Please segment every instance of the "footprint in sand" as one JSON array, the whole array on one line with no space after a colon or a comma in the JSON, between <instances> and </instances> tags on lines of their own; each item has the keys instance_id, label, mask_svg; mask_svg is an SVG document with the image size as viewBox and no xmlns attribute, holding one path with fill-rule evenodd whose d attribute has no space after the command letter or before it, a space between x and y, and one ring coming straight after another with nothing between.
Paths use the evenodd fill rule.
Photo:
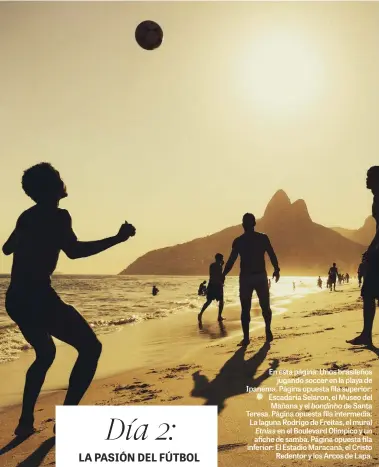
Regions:
<instances>
[{"instance_id":1,"label":"footprint in sand","mask_svg":"<svg viewBox=\"0 0 379 467\"><path fill-rule=\"evenodd\" d=\"M50 423L55 421L53 418L49 418L45 420L44 419L43 423Z\"/></svg>"},{"instance_id":2,"label":"footprint in sand","mask_svg":"<svg viewBox=\"0 0 379 467\"><path fill-rule=\"evenodd\" d=\"M183 396L172 396L168 398L167 401L172 401L176 400L183 399Z\"/></svg>"},{"instance_id":3,"label":"footprint in sand","mask_svg":"<svg viewBox=\"0 0 379 467\"><path fill-rule=\"evenodd\" d=\"M183 374L193 369L197 369L202 368L198 365L188 364L182 364L172 368L168 368L164 371L168 372L159 379L170 379L172 378L181 379L184 377Z\"/></svg>"},{"instance_id":4,"label":"footprint in sand","mask_svg":"<svg viewBox=\"0 0 379 467\"><path fill-rule=\"evenodd\" d=\"M327 369L332 371L341 370L345 370L347 369L352 365L348 364L337 364L337 362L327 362L322 365L328 366L326 365L330 365L331 366Z\"/></svg>"},{"instance_id":5,"label":"footprint in sand","mask_svg":"<svg viewBox=\"0 0 379 467\"><path fill-rule=\"evenodd\" d=\"M144 383L139 382L139 383L132 384L124 386L119 385L115 387L114 392L118 392L126 390L144 389L152 386L150 384Z\"/></svg>"},{"instance_id":6,"label":"footprint in sand","mask_svg":"<svg viewBox=\"0 0 379 467\"><path fill-rule=\"evenodd\" d=\"M136 403L142 402L155 399L159 396L157 395L163 391L160 390L152 389L152 385L145 383L140 382L124 386L118 385L113 390L116 394L124 400L129 397L129 402ZM125 390L128 393L124 393Z\"/></svg>"},{"instance_id":7,"label":"footprint in sand","mask_svg":"<svg viewBox=\"0 0 379 467\"><path fill-rule=\"evenodd\" d=\"M311 360L312 356L312 355L308 353L306 354L295 354L285 357L282 358L281 361L287 363L294 364L298 363L303 360L307 361Z\"/></svg>"},{"instance_id":8,"label":"footprint in sand","mask_svg":"<svg viewBox=\"0 0 379 467\"><path fill-rule=\"evenodd\" d=\"M333 314L333 312L328 310L316 310L308 314L304 315L304 317L320 316ZM337 309L333 311L338 312L343 310L337 310Z\"/></svg>"}]
</instances>

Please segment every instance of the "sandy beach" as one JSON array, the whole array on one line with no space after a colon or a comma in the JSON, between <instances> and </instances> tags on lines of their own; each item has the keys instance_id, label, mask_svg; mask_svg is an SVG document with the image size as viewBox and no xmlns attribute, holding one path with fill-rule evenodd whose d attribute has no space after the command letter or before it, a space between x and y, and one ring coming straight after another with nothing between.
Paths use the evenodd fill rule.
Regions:
<instances>
[{"instance_id":1,"label":"sandy beach","mask_svg":"<svg viewBox=\"0 0 379 467\"><path fill-rule=\"evenodd\" d=\"M131 326L116 334L103 337L104 352L97 377L82 403L89 405L167 404L198 405L204 404L217 405L219 409L219 466L225 467L234 466L238 458L238 465L271 466L276 454L259 451L249 452L246 447L252 443L253 431L246 414L246 410L265 411L270 407L267 396L258 401L256 392L246 393L246 386L263 388L274 385L274 376L269 375L268 369L373 369L373 404L377 406L378 388L378 350L350 346L345 340L353 337L361 330L362 316L358 286L346 285L335 293L324 291L295 300L286 312L274 317L273 324L274 341L269 346L264 343L263 321L260 317L252 321L251 344L245 349L236 346L241 338L239 323L239 308L225 309L225 326L221 329L216 322L217 309L213 305L204 315L203 330L197 329L195 312L175 316L138 326ZM62 402L64 395L63 390L45 392L37 404L36 425L39 431L28 439L17 445L12 434L20 413L18 403L2 409L0 430L1 465L8 467L19 466L54 465L54 439L52 431L56 406ZM0 373L1 379L8 391L3 391L9 403L20 401L23 372L33 357L32 352L26 352L17 364L18 371L10 373L7 379ZM75 357L63 345L58 351L57 360L50 372L46 386L48 390L60 385L65 388L66 374ZM281 460L275 465L341 465L378 466L378 447L373 446L370 460L332 461ZM379 329L376 321L374 331L374 343L379 344ZM374 409L373 433L378 434L378 419Z\"/></svg>"}]
</instances>

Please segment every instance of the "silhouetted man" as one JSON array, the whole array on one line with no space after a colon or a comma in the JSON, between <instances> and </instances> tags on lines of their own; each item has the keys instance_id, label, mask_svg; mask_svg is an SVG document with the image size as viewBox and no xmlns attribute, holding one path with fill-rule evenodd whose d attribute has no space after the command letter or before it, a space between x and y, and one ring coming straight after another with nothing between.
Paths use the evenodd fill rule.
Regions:
<instances>
[{"instance_id":1,"label":"silhouetted man","mask_svg":"<svg viewBox=\"0 0 379 467\"><path fill-rule=\"evenodd\" d=\"M319 275L317 282L318 287L321 288L322 288L322 280L320 276Z\"/></svg>"},{"instance_id":2,"label":"silhouetted man","mask_svg":"<svg viewBox=\"0 0 379 467\"><path fill-rule=\"evenodd\" d=\"M330 291L334 290L335 292L336 283L338 275L338 268L336 267L336 263L333 263L332 267L330 268L328 273L329 281Z\"/></svg>"},{"instance_id":3,"label":"silhouetted man","mask_svg":"<svg viewBox=\"0 0 379 467\"><path fill-rule=\"evenodd\" d=\"M347 273L346 272L345 277L346 283L349 283L350 277L351 276Z\"/></svg>"},{"instance_id":4,"label":"silhouetted man","mask_svg":"<svg viewBox=\"0 0 379 467\"><path fill-rule=\"evenodd\" d=\"M240 256L240 272L239 281L241 308L241 321L244 337L239 345L245 346L249 344L249 335L250 315L252 299L252 295L255 289L257 294L265 323L266 329L266 340L269 342L273 340L273 336L271 330L271 322L272 316L267 275L265 263L265 254L267 251L274 269L273 277L278 282L280 275L280 270L277 258L267 235L255 231L256 221L254 215L250 213L246 213L243 217L242 225L244 229L244 234L234 240L231 253L224 270L224 277L230 272L238 256Z\"/></svg>"},{"instance_id":5,"label":"silhouetted man","mask_svg":"<svg viewBox=\"0 0 379 467\"><path fill-rule=\"evenodd\" d=\"M365 268L363 284L361 290L361 294L363 301L363 319L364 323L362 332L359 336L347 342L354 345L363 345L372 346L372 331L376 308L376 300L379 299L379 166L373 166L367 171L366 185L367 189L371 190L373 194L372 215L376 222L376 233L369 247L363 256L363 263Z\"/></svg>"},{"instance_id":6,"label":"silhouetted man","mask_svg":"<svg viewBox=\"0 0 379 467\"><path fill-rule=\"evenodd\" d=\"M152 295L155 296L159 293L159 290L154 284L152 290Z\"/></svg>"},{"instance_id":7,"label":"silhouetted man","mask_svg":"<svg viewBox=\"0 0 379 467\"><path fill-rule=\"evenodd\" d=\"M74 259L92 256L126 240L135 234L135 227L125 222L115 236L98 241L82 242L78 240L72 228L70 213L66 210L58 208L59 201L67 196L66 188L58 172L49 163L41 163L30 168L23 173L22 186L25 192L36 204L21 214L14 230L2 248L5 255L13 254L13 261L10 286L6 294L6 309L10 317L16 322L25 338L35 350L36 359L27 371L23 400L22 412L15 435L25 437L34 432L34 408L47 372L55 357L56 348L52 336L67 343L75 348L79 354L69 380L69 385L64 404L75 405L79 403L94 377L102 346L92 329L83 317L72 307L63 302L51 286L51 277L56 267L60 251L63 250L69 258Z\"/></svg>"},{"instance_id":8,"label":"silhouetted man","mask_svg":"<svg viewBox=\"0 0 379 467\"><path fill-rule=\"evenodd\" d=\"M207 287L206 286L206 281L203 281L200 285L198 291L198 295L201 296L205 296L206 294Z\"/></svg>"},{"instance_id":9,"label":"silhouetted man","mask_svg":"<svg viewBox=\"0 0 379 467\"><path fill-rule=\"evenodd\" d=\"M224 263L223 256L220 252L215 255L215 262L210 265L209 272L210 277L209 279L207 291L207 299L200 312L198 315L198 320L201 324L202 316L204 312L212 302L214 300L219 301L219 306L218 321L223 321L222 313L224 305L224 294L223 290L224 282L224 278L222 272L222 267Z\"/></svg>"}]
</instances>

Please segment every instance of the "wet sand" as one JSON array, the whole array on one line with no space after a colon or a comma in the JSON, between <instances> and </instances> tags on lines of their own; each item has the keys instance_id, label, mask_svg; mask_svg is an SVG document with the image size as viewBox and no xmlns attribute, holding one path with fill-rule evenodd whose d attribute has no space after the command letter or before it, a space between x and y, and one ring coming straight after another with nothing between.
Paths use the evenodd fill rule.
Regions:
<instances>
[{"instance_id":1,"label":"wet sand","mask_svg":"<svg viewBox=\"0 0 379 467\"><path fill-rule=\"evenodd\" d=\"M268 397L257 400L256 393L246 393L246 386L265 388L273 384L274 377L268 374L268 368L293 369L316 369L325 368L372 369L374 373L374 407L378 408L378 350L350 346L344 340L354 337L362 326L362 307L357 286L343 286L340 292L332 293L327 291L306 296L291 303L287 312L274 317L272 326L275 339L270 346L265 344L263 321L260 316L252 322L252 343L245 349L236 346L241 339L238 308L226 309L224 327L217 324L217 309L214 305L205 312L202 330L197 327L197 312L191 312L140 325L126 326L122 331L102 337L104 351L96 378L82 404L95 405L179 404L188 405L210 404L219 406L219 466L226 467L243 466L302 465L334 465L375 466L379 464L377 447L371 452L372 460L333 461L275 460L274 454L260 451L248 452L247 445L252 444L253 432L246 415L246 410L269 410ZM13 406L2 408L0 429L0 448L7 447L0 458L0 464L9 467L20 465L54 465L54 440L52 431L56 405L62 404L64 389L44 394L37 403L36 424L39 432L17 446L6 446L14 440L12 434L20 413L19 404L25 370L33 358L32 352L26 352L17 363L3 365L0 369L2 404L17 403ZM58 348L57 360L49 373L46 385L47 390L66 386L70 369L75 359L75 353L63 346ZM374 341L379 346L379 325L375 322ZM378 419L375 414L373 429L377 437Z\"/></svg>"}]
</instances>

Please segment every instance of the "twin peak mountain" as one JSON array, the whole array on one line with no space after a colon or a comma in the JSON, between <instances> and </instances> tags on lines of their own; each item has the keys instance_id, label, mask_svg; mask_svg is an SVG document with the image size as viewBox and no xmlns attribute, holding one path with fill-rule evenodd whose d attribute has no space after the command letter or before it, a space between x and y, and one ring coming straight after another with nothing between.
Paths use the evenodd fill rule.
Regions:
<instances>
[{"instance_id":1,"label":"twin peak mountain","mask_svg":"<svg viewBox=\"0 0 379 467\"><path fill-rule=\"evenodd\" d=\"M257 221L256 231L267 233L276 252L283 275L317 275L325 276L332 263L336 262L341 272L348 272L355 275L362 254L366 249L375 233L375 223L371 215L366 221L363 227L357 230L351 230L340 228L328 228L312 221L305 202L301 198L292 204L287 194L282 190L278 190L267 205L263 217ZM240 224L205 237L196 239L185 243L148 252L136 260L120 273L127 275L195 275L208 276L209 266L214 260L215 253L219 252L223 254L226 261L230 253L233 240L244 232ZM230 274L239 275L239 260ZM268 257L266 261L268 273L273 271Z\"/></svg>"}]
</instances>

